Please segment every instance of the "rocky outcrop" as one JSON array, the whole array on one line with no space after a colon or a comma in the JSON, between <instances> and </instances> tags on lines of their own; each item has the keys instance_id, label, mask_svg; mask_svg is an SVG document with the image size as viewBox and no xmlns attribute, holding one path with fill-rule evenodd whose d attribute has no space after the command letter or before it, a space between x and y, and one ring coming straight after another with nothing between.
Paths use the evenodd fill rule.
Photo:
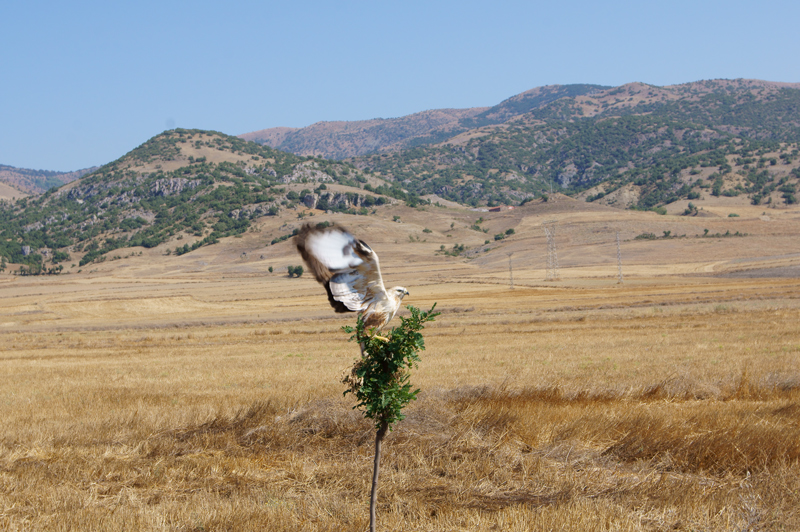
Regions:
<instances>
[{"instance_id":1,"label":"rocky outcrop","mask_svg":"<svg viewBox=\"0 0 800 532\"><path fill-rule=\"evenodd\" d=\"M557 179L559 183L562 187L568 187L578 173L577 167L573 164L570 164L565 167L563 171L559 173Z\"/></svg>"},{"instance_id":2,"label":"rocky outcrop","mask_svg":"<svg viewBox=\"0 0 800 532\"><path fill-rule=\"evenodd\" d=\"M273 209L279 208L277 204L274 202L272 203L268 203L243 206L241 209L234 210L229 213L230 217L238 220L255 218L261 216L266 216L278 212Z\"/></svg>"},{"instance_id":3,"label":"rocky outcrop","mask_svg":"<svg viewBox=\"0 0 800 532\"><path fill-rule=\"evenodd\" d=\"M188 188L192 189L196 187L200 184L200 180L191 180L184 178L165 178L155 180L151 186L151 193L155 196L165 196L178 195Z\"/></svg>"},{"instance_id":4,"label":"rocky outcrop","mask_svg":"<svg viewBox=\"0 0 800 532\"><path fill-rule=\"evenodd\" d=\"M344 193L328 192L319 194L313 193L307 194L301 198L302 203L309 209L334 210L344 210L352 208L370 207L376 205L388 203L394 203L394 201L383 197L377 197L369 195L353 193Z\"/></svg>"},{"instance_id":5,"label":"rocky outcrop","mask_svg":"<svg viewBox=\"0 0 800 532\"><path fill-rule=\"evenodd\" d=\"M296 166L292 173L281 178L281 182L287 184L297 182L334 182L334 178L318 169L318 166L316 162L309 162L299 164Z\"/></svg>"},{"instance_id":6,"label":"rocky outcrop","mask_svg":"<svg viewBox=\"0 0 800 532\"><path fill-rule=\"evenodd\" d=\"M35 222L27 225L23 227L23 231L27 233L33 230L37 230L48 225L56 223L61 222L68 219L69 215L66 213L60 213L56 215L50 216L44 220Z\"/></svg>"},{"instance_id":7,"label":"rocky outcrop","mask_svg":"<svg viewBox=\"0 0 800 532\"><path fill-rule=\"evenodd\" d=\"M68 191L67 196L68 199L77 201L79 200L83 201L96 195L101 193L111 187L107 184L93 183L89 184L85 183L79 186L75 186ZM56 194L60 196L60 191Z\"/></svg>"},{"instance_id":8,"label":"rocky outcrop","mask_svg":"<svg viewBox=\"0 0 800 532\"><path fill-rule=\"evenodd\" d=\"M310 193L312 194L307 194L301 198L302 203L309 209L315 209L318 203L319 199L319 194Z\"/></svg>"}]
</instances>

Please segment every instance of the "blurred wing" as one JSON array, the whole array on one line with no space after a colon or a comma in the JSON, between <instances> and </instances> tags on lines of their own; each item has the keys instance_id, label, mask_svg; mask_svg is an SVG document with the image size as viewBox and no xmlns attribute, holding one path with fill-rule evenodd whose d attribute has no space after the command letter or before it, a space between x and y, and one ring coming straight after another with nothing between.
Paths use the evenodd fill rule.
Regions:
<instances>
[{"instance_id":1,"label":"blurred wing","mask_svg":"<svg viewBox=\"0 0 800 532\"><path fill-rule=\"evenodd\" d=\"M337 312L362 311L376 299L382 299L387 296L380 272L378 257L366 243L357 239L343 228L338 226L320 227L305 225L296 238L296 247L317 280L326 287L330 303Z\"/></svg>"}]
</instances>

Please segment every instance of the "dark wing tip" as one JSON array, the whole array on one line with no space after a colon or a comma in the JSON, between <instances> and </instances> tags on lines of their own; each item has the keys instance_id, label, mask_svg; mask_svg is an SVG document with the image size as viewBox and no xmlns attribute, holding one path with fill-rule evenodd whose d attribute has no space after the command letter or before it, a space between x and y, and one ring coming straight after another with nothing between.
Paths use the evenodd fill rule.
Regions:
<instances>
[{"instance_id":1,"label":"dark wing tip","mask_svg":"<svg viewBox=\"0 0 800 532\"><path fill-rule=\"evenodd\" d=\"M326 289L328 300L331 306L332 306L336 313L341 313L352 312L345 304L335 299L330 288L330 283L325 281L324 285Z\"/></svg>"},{"instance_id":2,"label":"dark wing tip","mask_svg":"<svg viewBox=\"0 0 800 532\"><path fill-rule=\"evenodd\" d=\"M358 240L357 240L359 244L365 248L369 253L373 253L373 251L370 246L366 244L367 243L360 239Z\"/></svg>"}]
</instances>

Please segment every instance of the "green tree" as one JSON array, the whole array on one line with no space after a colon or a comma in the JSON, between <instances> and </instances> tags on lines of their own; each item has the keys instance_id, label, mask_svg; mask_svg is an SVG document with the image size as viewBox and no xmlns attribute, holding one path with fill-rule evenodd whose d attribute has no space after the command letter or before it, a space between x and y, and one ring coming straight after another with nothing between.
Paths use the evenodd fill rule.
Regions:
<instances>
[{"instance_id":1,"label":"green tree","mask_svg":"<svg viewBox=\"0 0 800 532\"><path fill-rule=\"evenodd\" d=\"M401 326L393 328L386 339L375 335L373 330L367 331L363 320L359 317L355 328L348 326L342 327L345 332L352 334L350 340L358 342L362 347L362 358L355 363L350 374L344 381L350 386L343 394L352 393L358 402L354 408L361 408L365 417L373 421L376 431L374 463L370 504L370 532L375 532L377 493L382 440L393 424L406 418L402 411L407 404L416 399L419 389L414 390L410 382L410 370L416 366L420 360L418 352L425 349L423 336L420 332L426 322L433 321L439 313L434 312L435 304L429 311L423 312L412 306L406 307L411 313L410 318L400 317Z\"/></svg>"}]
</instances>

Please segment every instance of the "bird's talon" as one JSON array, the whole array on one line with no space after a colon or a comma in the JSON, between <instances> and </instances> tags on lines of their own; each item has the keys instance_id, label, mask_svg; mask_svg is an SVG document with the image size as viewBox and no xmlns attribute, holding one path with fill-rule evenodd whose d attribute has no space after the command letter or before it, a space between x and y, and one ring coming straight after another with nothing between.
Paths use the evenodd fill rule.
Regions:
<instances>
[{"instance_id":1,"label":"bird's talon","mask_svg":"<svg viewBox=\"0 0 800 532\"><path fill-rule=\"evenodd\" d=\"M385 337L377 335L376 334L373 338L381 340L385 342L389 342L389 339Z\"/></svg>"}]
</instances>

